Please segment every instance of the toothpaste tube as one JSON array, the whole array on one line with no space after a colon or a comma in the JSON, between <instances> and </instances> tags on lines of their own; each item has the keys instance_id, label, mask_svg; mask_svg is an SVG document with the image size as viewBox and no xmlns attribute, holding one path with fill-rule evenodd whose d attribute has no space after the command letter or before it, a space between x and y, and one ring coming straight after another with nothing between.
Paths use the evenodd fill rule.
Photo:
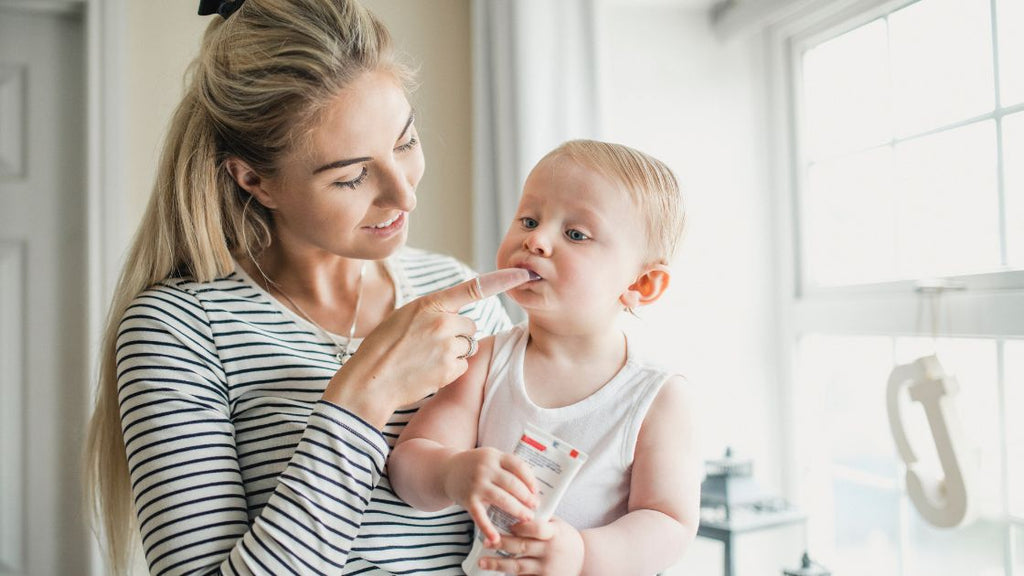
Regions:
<instances>
[{"instance_id":1,"label":"toothpaste tube","mask_svg":"<svg viewBox=\"0 0 1024 576\"><path fill-rule=\"evenodd\" d=\"M539 504L534 513L534 520L540 522L547 521L552 516L571 481L587 459L587 455L552 435L528 423L513 453L531 466L537 481L538 490L537 495ZM483 547L484 536L478 528L470 553L461 565L468 576L501 576L500 572L479 569L478 561L481 556L499 554L499 552L489 551ZM494 506L488 508L488 517L501 534L510 534L511 526L519 522L517 518Z\"/></svg>"}]
</instances>

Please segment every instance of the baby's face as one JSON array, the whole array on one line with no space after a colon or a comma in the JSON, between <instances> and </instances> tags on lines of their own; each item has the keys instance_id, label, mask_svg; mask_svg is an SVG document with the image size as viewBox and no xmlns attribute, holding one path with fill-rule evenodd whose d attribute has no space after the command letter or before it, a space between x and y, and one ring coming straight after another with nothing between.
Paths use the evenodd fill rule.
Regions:
<instances>
[{"instance_id":1,"label":"baby's face","mask_svg":"<svg viewBox=\"0 0 1024 576\"><path fill-rule=\"evenodd\" d=\"M527 268L541 276L541 280L526 284L508 293L533 317L537 314L554 317L577 316L617 315L622 308L619 297L636 279L642 270L646 239L639 211L625 191L596 171L566 158L545 160L533 170L527 179L516 215L498 251L497 266Z\"/></svg>"}]
</instances>

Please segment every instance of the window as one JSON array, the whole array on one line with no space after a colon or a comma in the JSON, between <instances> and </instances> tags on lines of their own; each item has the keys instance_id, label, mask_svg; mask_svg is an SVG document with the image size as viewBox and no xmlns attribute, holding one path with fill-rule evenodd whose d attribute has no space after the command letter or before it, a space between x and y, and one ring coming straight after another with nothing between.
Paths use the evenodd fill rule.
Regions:
<instances>
[{"instance_id":1,"label":"window","mask_svg":"<svg viewBox=\"0 0 1024 576\"><path fill-rule=\"evenodd\" d=\"M809 547L837 574L1024 576L1024 375L1024 3L1019 0L822 0L770 27L777 118L781 119L778 191L787 206L779 239L791 249L780 304L785 332L783 356L793 359L782 376L788 401L787 431L792 493L810 515ZM974 519L952 529L936 529L924 521L906 495L904 466L892 440L885 400L886 384L892 367L933 352L960 383L955 406L970 448L957 456L974 481L969 497ZM930 469L941 472L925 416L918 406L903 417L915 449Z\"/></svg>"},{"instance_id":2,"label":"window","mask_svg":"<svg viewBox=\"0 0 1024 576\"><path fill-rule=\"evenodd\" d=\"M923 0L888 13L848 31L817 41L811 39L796 53L801 213L803 217L803 280L812 286L831 286L916 278L925 276L978 273L1024 266L1024 191L1019 162L1024 121L1024 88L1017 86L1024 69L1024 40L1009 26L993 26L991 5L997 5L998 22L1024 20L1024 9L1018 0ZM994 34L1007 51L995 49Z\"/></svg>"}]
</instances>

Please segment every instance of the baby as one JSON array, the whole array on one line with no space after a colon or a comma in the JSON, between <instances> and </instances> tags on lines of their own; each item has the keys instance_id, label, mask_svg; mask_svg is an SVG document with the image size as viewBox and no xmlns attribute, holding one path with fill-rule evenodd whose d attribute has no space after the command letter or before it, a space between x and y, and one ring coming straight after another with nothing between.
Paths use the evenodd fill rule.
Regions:
<instances>
[{"instance_id":1,"label":"baby","mask_svg":"<svg viewBox=\"0 0 1024 576\"><path fill-rule=\"evenodd\" d=\"M693 427L691 394L684 379L648 364L616 324L620 314L657 301L669 286L669 263L684 225L684 209L675 177L665 164L627 146L579 139L565 143L545 156L528 176L516 215L498 251L497 266L527 268L536 279L508 293L528 314L528 322L482 341L466 372L422 408L401 435L389 460L389 475L396 493L414 507L433 511L455 503L467 508L492 554L479 558L477 567L504 573L643 575L656 574L676 562L695 535L699 517L699 491L702 472ZM537 482L529 466L511 453L529 422L589 455L550 521L533 521L537 498ZM486 513L491 504L521 520L508 535L499 533Z\"/></svg>"}]
</instances>

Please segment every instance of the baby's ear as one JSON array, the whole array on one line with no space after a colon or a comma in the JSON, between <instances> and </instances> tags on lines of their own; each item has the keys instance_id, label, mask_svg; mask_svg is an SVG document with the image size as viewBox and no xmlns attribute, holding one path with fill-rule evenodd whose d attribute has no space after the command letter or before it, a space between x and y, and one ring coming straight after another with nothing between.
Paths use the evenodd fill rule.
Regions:
<instances>
[{"instance_id":1,"label":"baby's ear","mask_svg":"<svg viewBox=\"0 0 1024 576\"><path fill-rule=\"evenodd\" d=\"M662 296L669 286L671 274L668 266L657 264L649 267L640 274L635 281L620 297L620 301L627 309L633 309L654 303Z\"/></svg>"}]
</instances>

